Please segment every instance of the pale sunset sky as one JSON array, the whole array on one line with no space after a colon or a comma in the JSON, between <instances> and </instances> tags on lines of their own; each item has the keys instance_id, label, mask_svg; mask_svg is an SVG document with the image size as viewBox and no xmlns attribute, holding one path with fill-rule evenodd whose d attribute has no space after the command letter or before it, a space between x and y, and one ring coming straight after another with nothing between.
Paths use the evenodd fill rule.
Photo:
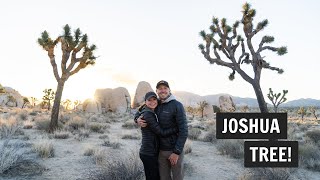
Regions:
<instances>
[{"instance_id":1,"label":"pale sunset sky","mask_svg":"<svg viewBox=\"0 0 320 180\"><path fill-rule=\"evenodd\" d=\"M202 95L225 93L242 97L255 97L253 88L237 74L234 81L229 81L228 76L232 70L216 65L211 65L206 61L198 48L198 44L203 42L198 33L202 30L209 31L212 17L216 16L220 19L225 17L231 26L235 20L240 20L243 0L164 0L160 1L150 0L121 0L115 1L105 0L56 0L52 1L42 0L12 0L0 2L1 35L0 52L0 84L11 87L18 91L24 96L33 96L41 99L45 88L56 88L56 82L47 53L36 43L42 31L47 30L53 39L62 33L62 27L68 23L74 30L78 27L89 36L89 42L97 45L96 55L99 56L94 66L88 68L69 78L65 86L62 99L68 98L74 100L78 99L93 98L94 91L98 88L107 88L126 87L133 97L138 81L148 81L154 89L157 81L163 79L168 81L172 90L186 91ZM277 93L285 89L290 90L287 96L289 101L300 98L309 98L320 99L319 86L319 68L320 36L317 34L320 28L318 21L320 17L320 1L312 0L299 1L295 0L272 0L264 1L253 0L248 1L257 11L254 23L267 19L269 20L268 26L253 40L257 46L263 35L271 35L275 37L275 41L272 46L288 46L288 54L279 57L274 53L263 53L270 64L284 69L284 73L280 75L275 71L263 70L261 80L261 86L266 98L270 86ZM60 60L60 54L56 53L56 59ZM247 68L251 73L251 67Z\"/></svg>"}]
</instances>

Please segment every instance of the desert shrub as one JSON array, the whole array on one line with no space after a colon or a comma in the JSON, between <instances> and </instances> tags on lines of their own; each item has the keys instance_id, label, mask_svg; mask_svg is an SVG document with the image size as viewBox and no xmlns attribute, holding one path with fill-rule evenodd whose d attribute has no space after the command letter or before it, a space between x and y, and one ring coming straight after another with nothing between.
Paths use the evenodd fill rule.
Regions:
<instances>
[{"instance_id":1,"label":"desert shrub","mask_svg":"<svg viewBox=\"0 0 320 180\"><path fill-rule=\"evenodd\" d=\"M316 130L307 131L305 134L305 136L312 140L314 143L318 143L320 140L320 130L318 129L314 129Z\"/></svg>"},{"instance_id":2,"label":"desert shrub","mask_svg":"<svg viewBox=\"0 0 320 180\"><path fill-rule=\"evenodd\" d=\"M140 126L136 125L138 124L136 123L132 120L131 120L124 122L125 123L121 126L124 128L129 129L136 129Z\"/></svg>"},{"instance_id":3,"label":"desert shrub","mask_svg":"<svg viewBox=\"0 0 320 180\"><path fill-rule=\"evenodd\" d=\"M28 111L24 110L23 110L19 112L18 115L19 119L23 120L27 120L28 118Z\"/></svg>"},{"instance_id":4,"label":"desert shrub","mask_svg":"<svg viewBox=\"0 0 320 180\"><path fill-rule=\"evenodd\" d=\"M306 168L309 169L317 171L320 171L320 152L319 147L317 147L314 143L308 142L304 144L299 146L299 156L301 165Z\"/></svg>"},{"instance_id":5,"label":"desert shrub","mask_svg":"<svg viewBox=\"0 0 320 180\"><path fill-rule=\"evenodd\" d=\"M16 135L18 135L22 132L20 127L17 121L14 117L10 116L9 119L0 119L0 139L5 138L10 138Z\"/></svg>"},{"instance_id":6,"label":"desert shrub","mask_svg":"<svg viewBox=\"0 0 320 180\"><path fill-rule=\"evenodd\" d=\"M202 141L206 142L210 142L213 143L217 141L216 136L216 128L214 127L210 127L208 131L208 133L207 131L202 140Z\"/></svg>"},{"instance_id":7,"label":"desert shrub","mask_svg":"<svg viewBox=\"0 0 320 180\"><path fill-rule=\"evenodd\" d=\"M107 126L103 124L95 122L91 122L89 125L89 129L93 132L102 133L106 132L104 131L107 127Z\"/></svg>"},{"instance_id":8,"label":"desert shrub","mask_svg":"<svg viewBox=\"0 0 320 180\"><path fill-rule=\"evenodd\" d=\"M288 140L294 141L297 140L298 136L297 138L297 134L299 133L299 128L297 124L295 123L288 123L288 131L287 129Z\"/></svg>"},{"instance_id":9,"label":"desert shrub","mask_svg":"<svg viewBox=\"0 0 320 180\"><path fill-rule=\"evenodd\" d=\"M142 137L137 134L124 134L122 137L122 139L128 139L137 140L142 139L140 138Z\"/></svg>"},{"instance_id":10,"label":"desert shrub","mask_svg":"<svg viewBox=\"0 0 320 180\"><path fill-rule=\"evenodd\" d=\"M34 116L38 115L37 114L37 112L33 112L35 111L31 112L30 111L29 115Z\"/></svg>"},{"instance_id":11,"label":"desert shrub","mask_svg":"<svg viewBox=\"0 0 320 180\"><path fill-rule=\"evenodd\" d=\"M183 151L184 149L184 154L188 154L192 152L192 149L191 142L188 138L186 142L185 143L184 147Z\"/></svg>"},{"instance_id":12,"label":"desert shrub","mask_svg":"<svg viewBox=\"0 0 320 180\"><path fill-rule=\"evenodd\" d=\"M198 140L198 139L201 134L201 130L197 128L190 128L188 132L188 138L192 140Z\"/></svg>"},{"instance_id":13,"label":"desert shrub","mask_svg":"<svg viewBox=\"0 0 320 180\"><path fill-rule=\"evenodd\" d=\"M291 179L291 175L293 171L292 169L286 168L252 168L252 169L245 171L244 172L238 179L241 180L254 180L258 179L269 180L286 180Z\"/></svg>"},{"instance_id":14,"label":"desert shrub","mask_svg":"<svg viewBox=\"0 0 320 180\"><path fill-rule=\"evenodd\" d=\"M23 129L32 129L33 127L33 122L32 122L29 120L25 121L23 123Z\"/></svg>"},{"instance_id":15,"label":"desert shrub","mask_svg":"<svg viewBox=\"0 0 320 180\"><path fill-rule=\"evenodd\" d=\"M112 147L114 149L119 149L122 144L120 142L116 141L110 141L109 139L105 139L104 138L103 143L102 145L108 147Z\"/></svg>"},{"instance_id":16,"label":"desert shrub","mask_svg":"<svg viewBox=\"0 0 320 180\"><path fill-rule=\"evenodd\" d=\"M102 165L106 162L107 158L106 159L107 154L105 150L101 148L102 149L95 149L94 152L93 156L94 160L97 165Z\"/></svg>"},{"instance_id":17,"label":"desert shrub","mask_svg":"<svg viewBox=\"0 0 320 180\"><path fill-rule=\"evenodd\" d=\"M40 130L49 131L50 124L51 120L50 120L49 116L40 116L35 118L35 123L36 129ZM58 129L62 129L63 128L63 124L59 121L58 122Z\"/></svg>"},{"instance_id":18,"label":"desert shrub","mask_svg":"<svg viewBox=\"0 0 320 180\"><path fill-rule=\"evenodd\" d=\"M95 152L95 149L91 147L87 147L84 152L84 156L93 156Z\"/></svg>"},{"instance_id":19,"label":"desert shrub","mask_svg":"<svg viewBox=\"0 0 320 180\"><path fill-rule=\"evenodd\" d=\"M88 138L90 135L90 130L89 130L82 128L78 130L75 138L76 139L80 141L81 141L85 138Z\"/></svg>"},{"instance_id":20,"label":"desert shrub","mask_svg":"<svg viewBox=\"0 0 320 180\"><path fill-rule=\"evenodd\" d=\"M139 158L138 153L132 153L127 156L115 156L118 157L117 159L113 158L106 158L106 162L100 167L102 168L97 171L94 171L90 173L90 179L97 180L110 180L108 179L117 180L142 180L144 176L144 173L142 164L140 159Z\"/></svg>"},{"instance_id":21,"label":"desert shrub","mask_svg":"<svg viewBox=\"0 0 320 180\"><path fill-rule=\"evenodd\" d=\"M43 130L47 131L49 130L50 120L51 119L36 119L35 122L36 128L39 130Z\"/></svg>"},{"instance_id":22,"label":"desert shrub","mask_svg":"<svg viewBox=\"0 0 320 180\"><path fill-rule=\"evenodd\" d=\"M74 117L70 120L67 122L67 125L75 130L78 130L80 128L84 128L86 125L86 120L83 119L83 118L79 116L76 116Z\"/></svg>"},{"instance_id":23,"label":"desert shrub","mask_svg":"<svg viewBox=\"0 0 320 180\"><path fill-rule=\"evenodd\" d=\"M31 152L30 145L30 144L20 140L6 140L1 142L0 143L0 175L1 177L8 176L12 177L13 176L28 176L37 175L41 174L44 169L36 160L36 159Z\"/></svg>"},{"instance_id":24,"label":"desert shrub","mask_svg":"<svg viewBox=\"0 0 320 180\"><path fill-rule=\"evenodd\" d=\"M63 113L59 116L59 121L63 123L64 124L66 124L71 118L69 114Z\"/></svg>"},{"instance_id":25,"label":"desert shrub","mask_svg":"<svg viewBox=\"0 0 320 180\"><path fill-rule=\"evenodd\" d=\"M230 157L240 159L238 158L243 158L244 152L244 142L243 140L231 139L222 139L217 141L217 146L216 146L218 151L223 155L229 155Z\"/></svg>"},{"instance_id":26,"label":"desert shrub","mask_svg":"<svg viewBox=\"0 0 320 180\"><path fill-rule=\"evenodd\" d=\"M300 124L296 123L299 125L300 132L301 130L303 132L308 130L309 129L309 125L305 124Z\"/></svg>"},{"instance_id":27,"label":"desert shrub","mask_svg":"<svg viewBox=\"0 0 320 180\"><path fill-rule=\"evenodd\" d=\"M70 134L69 132L65 131L61 131L57 130L59 131L55 131L53 135L54 138L57 139L65 139L69 138Z\"/></svg>"},{"instance_id":28,"label":"desert shrub","mask_svg":"<svg viewBox=\"0 0 320 180\"><path fill-rule=\"evenodd\" d=\"M54 157L54 148L52 143L48 140L42 139L41 141L34 144L33 147L33 151L37 153L41 158L49 158Z\"/></svg>"},{"instance_id":29,"label":"desert shrub","mask_svg":"<svg viewBox=\"0 0 320 180\"><path fill-rule=\"evenodd\" d=\"M99 139L108 139L110 137L106 134L102 135L101 136L100 134Z\"/></svg>"}]
</instances>

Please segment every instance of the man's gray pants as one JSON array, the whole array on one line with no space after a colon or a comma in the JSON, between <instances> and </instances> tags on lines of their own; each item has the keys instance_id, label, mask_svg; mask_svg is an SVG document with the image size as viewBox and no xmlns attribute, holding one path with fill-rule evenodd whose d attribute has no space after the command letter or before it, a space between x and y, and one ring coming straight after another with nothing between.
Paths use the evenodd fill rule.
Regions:
<instances>
[{"instance_id":1,"label":"man's gray pants","mask_svg":"<svg viewBox=\"0 0 320 180\"><path fill-rule=\"evenodd\" d=\"M160 149L159 156L159 167L160 179L163 180L183 180L183 161L184 155L182 152L179 156L179 158L176 165L172 166L171 165L170 160L168 159L169 157L172 153L172 151L161 151ZM171 171L172 173L172 178L171 175Z\"/></svg>"}]
</instances>

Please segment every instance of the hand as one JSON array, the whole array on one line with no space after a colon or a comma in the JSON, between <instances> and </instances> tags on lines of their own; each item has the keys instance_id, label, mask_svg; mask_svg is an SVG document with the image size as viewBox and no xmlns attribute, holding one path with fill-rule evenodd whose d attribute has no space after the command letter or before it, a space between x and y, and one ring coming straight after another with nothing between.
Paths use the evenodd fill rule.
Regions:
<instances>
[{"instance_id":1,"label":"hand","mask_svg":"<svg viewBox=\"0 0 320 180\"><path fill-rule=\"evenodd\" d=\"M137 124L141 127L146 127L147 125L146 121L143 119L142 120L143 116L142 114L137 120Z\"/></svg>"},{"instance_id":2,"label":"hand","mask_svg":"<svg viewBox=\"0 0 320 180\"><path fill-rule=\"evenodd\" d=\"M179 158L179 155L178 155L174 153L173 153L168 157L170 158L168 158L172 166L176 165Z\"/></svg>"}]
</instances>

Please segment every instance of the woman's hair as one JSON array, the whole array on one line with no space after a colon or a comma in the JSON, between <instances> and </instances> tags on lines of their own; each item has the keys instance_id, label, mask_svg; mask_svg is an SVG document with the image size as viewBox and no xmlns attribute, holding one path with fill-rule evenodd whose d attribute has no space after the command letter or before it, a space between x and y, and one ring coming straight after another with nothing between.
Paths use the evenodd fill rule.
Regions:
<instances>
[{"instance_id":1,"label":"woman's hair","mask_svg":"<svg viewBox=\"0 0 320 180\"><path fill-rule=\"evenodd\" d=\"M138 111L141 112L142 110L146 105L144 102L143 104L139 106Z\"/></svg>"}]
</instances>

